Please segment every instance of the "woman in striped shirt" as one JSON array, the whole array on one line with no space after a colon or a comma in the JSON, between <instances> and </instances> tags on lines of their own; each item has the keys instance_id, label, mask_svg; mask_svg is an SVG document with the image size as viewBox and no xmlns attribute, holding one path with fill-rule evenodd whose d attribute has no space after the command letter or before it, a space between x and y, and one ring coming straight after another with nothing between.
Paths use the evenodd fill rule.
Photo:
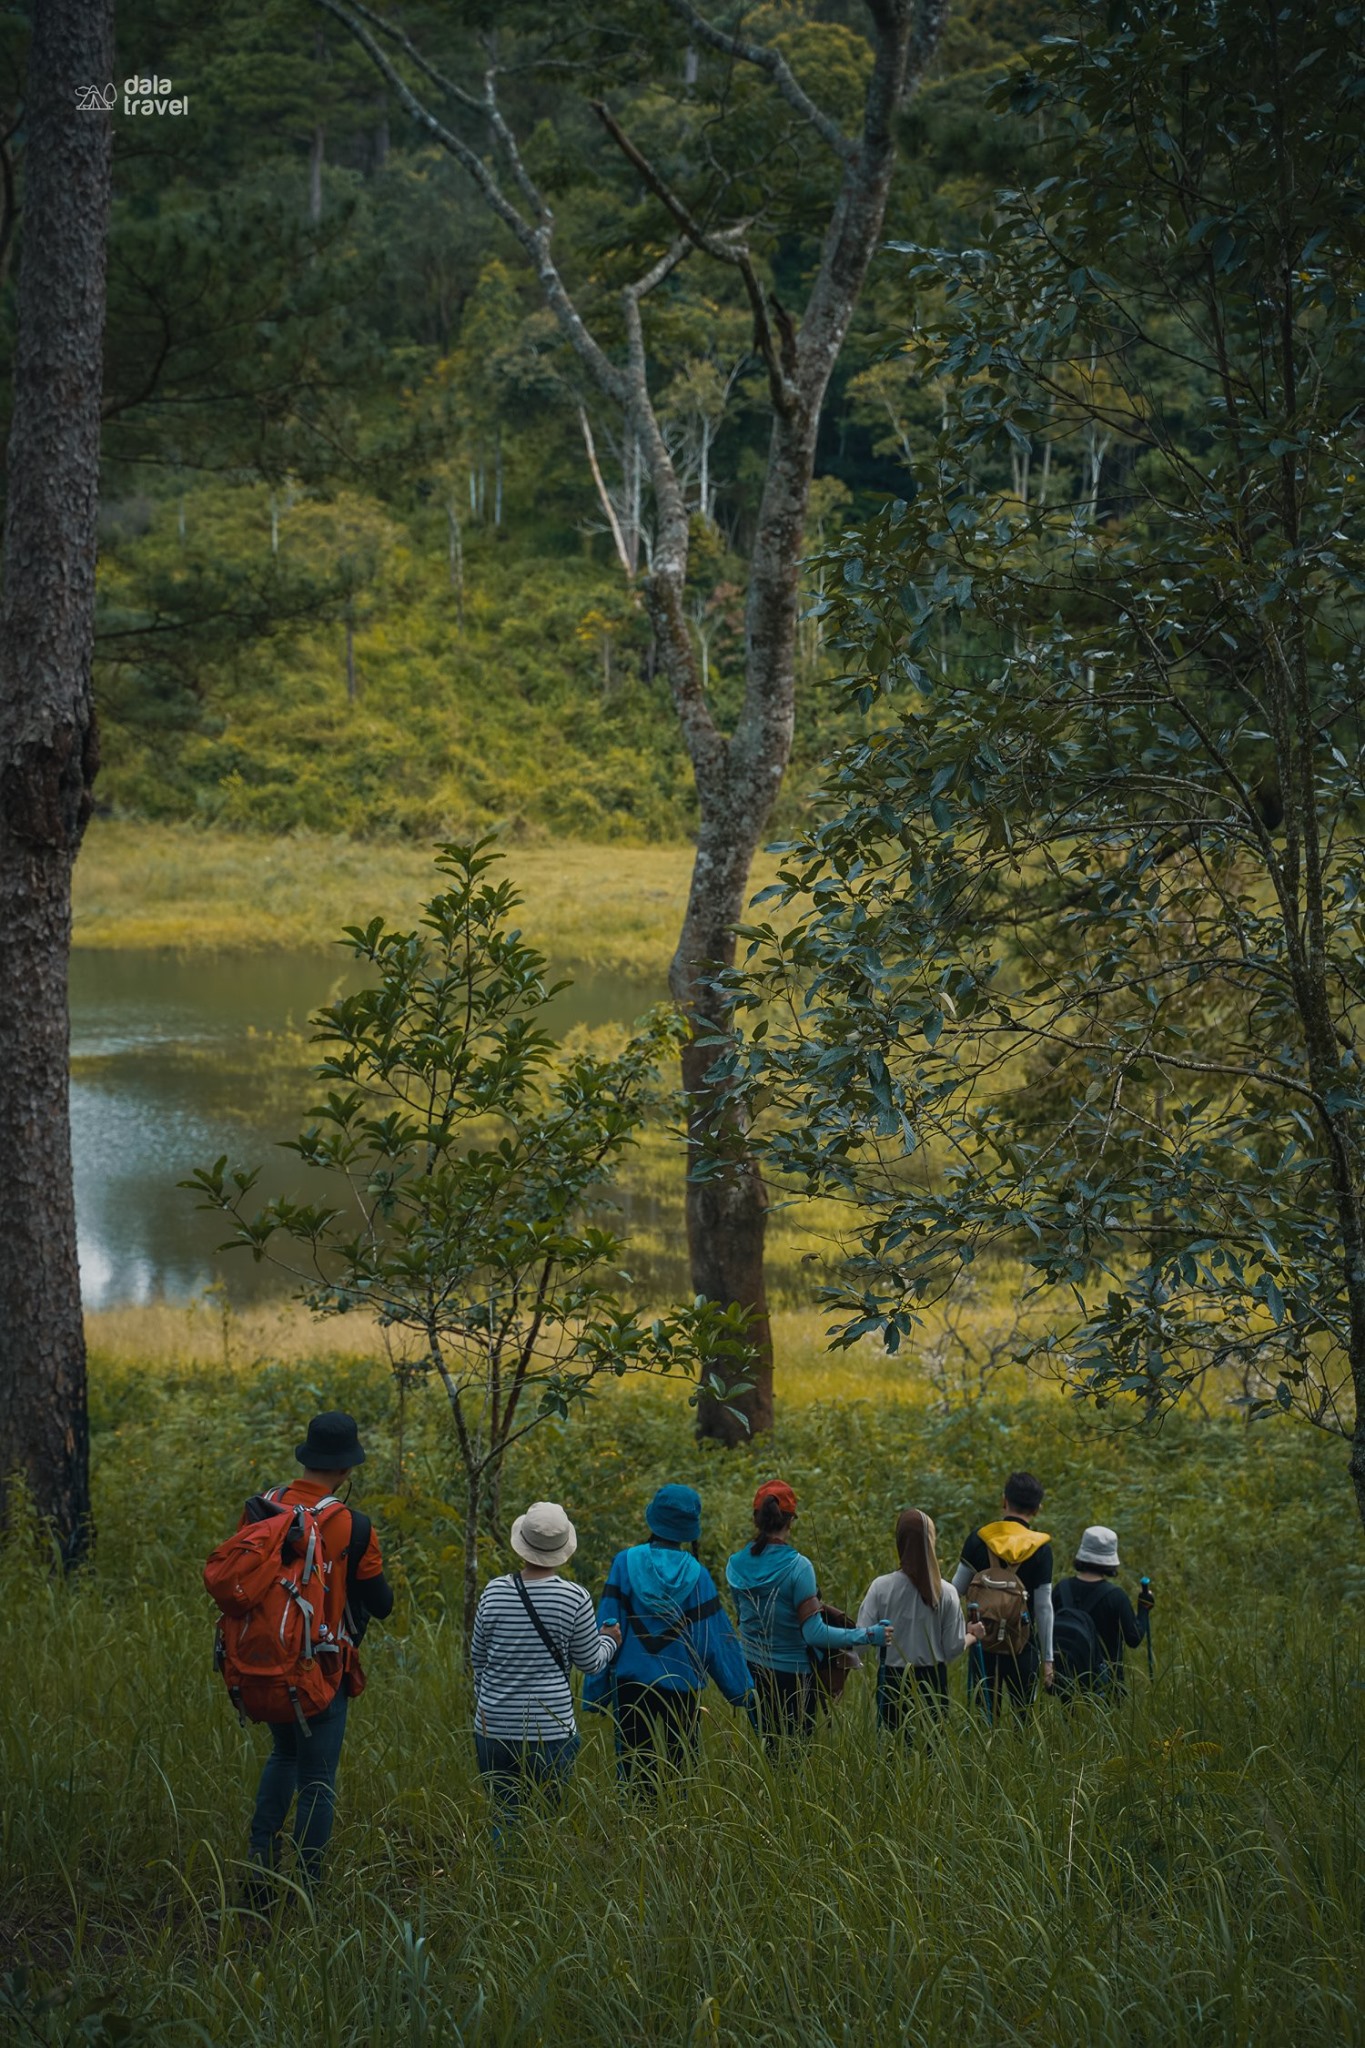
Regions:
<instances>
[{"instance_id":1,"label":"woman in striped shirt","mask_svg":"<svg viewBox=\"0 0 1365 2048\"><path fill-rule=\"evenodd\" d=\"M557 1804L580 1747L569 1680L572 1666L590 1674L605 1670L621 1644L619 1628L597 1628L591 1594L557 1573L576 1550L576 1532L561 1505L538 1501L512 1524L510 1546L525 1562L521 1571L493 1578L483 1590L476 1614L471 1653L475 1685L477 1761L501 1821L515 1818L527 1786L541 1785L552 1802Z\"/></svg>"}]
</instances>

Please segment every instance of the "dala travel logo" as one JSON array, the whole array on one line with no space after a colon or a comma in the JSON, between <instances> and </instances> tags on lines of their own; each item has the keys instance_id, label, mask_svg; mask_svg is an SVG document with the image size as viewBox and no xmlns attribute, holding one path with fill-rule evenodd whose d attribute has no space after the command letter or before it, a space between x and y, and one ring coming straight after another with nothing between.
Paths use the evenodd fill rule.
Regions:
<instances>
[{"instance_id":1,"label":"dala travel logo","mask_svg":"<svg viewBox=\"0 0 1365 2048\"><path fill-rule=\"evenodd\" d=\"M174 95L172 81L167 78L132 76L123 81L122 112L127 117L178 116L188 113L189 94ZM119 96L113 82L105 86L81 86L76 89L76 110L83 112L113 111Z\"/></svg>"}]
</instances>

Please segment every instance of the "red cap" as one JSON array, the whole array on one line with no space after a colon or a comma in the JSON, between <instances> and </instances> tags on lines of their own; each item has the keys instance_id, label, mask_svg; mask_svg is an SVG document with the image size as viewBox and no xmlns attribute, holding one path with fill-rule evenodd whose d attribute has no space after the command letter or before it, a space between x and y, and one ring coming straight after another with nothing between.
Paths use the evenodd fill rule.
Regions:
<instances>
[{"instance_id":1,"label":"red cap","mask_svg":"<svg viewBox=\"0 0 1365 2048\"><path fill-rule=\"evenodd\" d=\"M784 1515L793 1514L797 1511L797 1498L791 1487L783 1481L773 1480L761 1485L754 1496L753 1509L755 1515L767 1499L773 1500Z\"/></svg>"}]
</instances>

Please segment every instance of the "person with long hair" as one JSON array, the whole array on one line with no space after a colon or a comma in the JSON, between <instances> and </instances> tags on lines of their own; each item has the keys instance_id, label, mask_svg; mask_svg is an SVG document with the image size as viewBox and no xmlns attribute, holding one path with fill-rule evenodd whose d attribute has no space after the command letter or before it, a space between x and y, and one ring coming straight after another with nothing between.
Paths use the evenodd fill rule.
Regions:
<instances>
[{"instance_id":1,"label":"person with long hair","mask_svg":"<svg viewBox=\"0 0 1365 2048\"><path fill-rule=\"evenodd\" d=\"M823 1618L814 1565L791 1544L791 1533L797 1510L796 1495L787 1483L775 1479L759 1487L753 1499L754 1537L726 1563L726 1581L736 1597L741 1647L755 1683L754 1720L761 1735L770 1743L785 1735L804 1734L813 1726L815 1707L812 1654L887 1643L887 1624L869 1617L854 1628L834 1627Z\"/></svg>"},{"instance_id":2,"label":"person with long hair","mask_svg":"<svg viewBox=\"0 0 1365 2048\"><path fill-rule=\"evenodd\" d=\"M899 1568L872 1581L857 1615L860 1623L875 1615L889 1617L892 1635L878 1684L878 1724L889 1732L910 1735L920 1722L941 1720L948 1698L947 1667L983 1634L981 1623L965 1624L959 1595L950 1581L944 1580L938 1567L935 1522L920 1509L906 1508L897 1519L895 1534Z\"/></svg>"}]
</instances>

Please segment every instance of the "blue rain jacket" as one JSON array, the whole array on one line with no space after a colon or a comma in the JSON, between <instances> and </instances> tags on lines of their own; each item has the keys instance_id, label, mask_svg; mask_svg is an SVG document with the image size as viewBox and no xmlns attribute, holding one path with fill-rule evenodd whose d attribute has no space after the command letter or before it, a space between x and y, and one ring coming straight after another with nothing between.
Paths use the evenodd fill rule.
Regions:
<instances>
[{"instance_id":1,"label":"blue rain jacket","mask_svg":"<svg viewBox=\"0 0 1365 2048\"><path fill-rule=\"evenodd\" d=\"M699 1691L711 1678L731 1704L740 1704L752 1690L752 1678L711 1576L687 1551L647 1542L616 1554L598 1610L599 1627L615 1624L622 1629L622 1647L607 1670L584 1681L583 1706L591 1711L608 1705L613 1676L666 1690Z\"/></svg>"}]
</instances>

